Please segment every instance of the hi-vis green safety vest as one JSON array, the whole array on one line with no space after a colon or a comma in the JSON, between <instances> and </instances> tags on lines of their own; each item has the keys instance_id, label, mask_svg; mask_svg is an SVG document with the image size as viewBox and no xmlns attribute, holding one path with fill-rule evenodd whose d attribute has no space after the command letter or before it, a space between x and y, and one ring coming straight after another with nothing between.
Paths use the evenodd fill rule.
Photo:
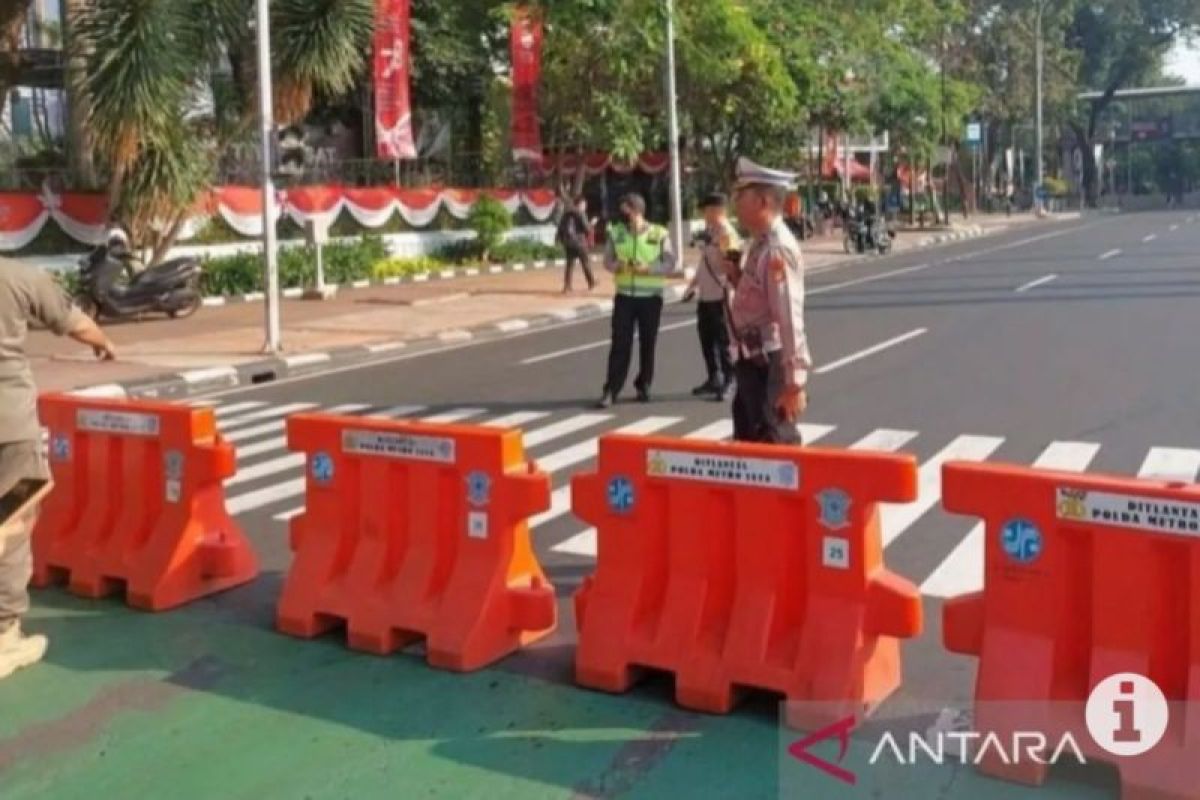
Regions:
<instances>
[{"instance_id":1,"label":"hi-vis green safety vest","mask_svg":"<svg viewBox=\"0 0 1200 800\"><path fill-rule=\"evenodd\" d=\"M660 274L636 275L623 266L630 262L658 269L663 245L667 237L666 228L651 224L643 231L635 236L625 225L614 225L611 234L615 255L620 265L615 275L617 294L638 297L661 296L665 290L666 278Z\"/></svg>"}]
</instances>

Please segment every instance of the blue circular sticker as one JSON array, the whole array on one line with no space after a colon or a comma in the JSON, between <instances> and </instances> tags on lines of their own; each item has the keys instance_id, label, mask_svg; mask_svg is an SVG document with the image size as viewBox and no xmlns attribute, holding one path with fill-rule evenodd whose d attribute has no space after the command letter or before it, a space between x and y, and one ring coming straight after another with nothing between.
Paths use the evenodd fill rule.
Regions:
<instances>
[{"instance_id":1,"label":"blue circular sticker","mask_svg":"<svg viewBox=\"0 0 1200 800\"><path fill-rule=\"evenodd\" d=\"M52 438L51 450L53 458L58 461L63 461L70 460L71 456L71 441L69 437L63 434L55 434Z\"/></svg>"},{"instance_id":2,"label":"blue circular sticker","mask_svg":"<svg viewBox=\"0 0 1200 800\"><path fill-rule=\"evenodd\" d=\"M632 482L624 476L616 476L609 481L607 492L607 496L609 507L613 512L621 514L629 512L635 504L635 494Z\"/></svg>"},{"instance_id":3,"label":"blue circular sticker","mask_svg":"<svg viewBox=\"0 0 1200 800\"><path fill-rule=\"evenodd\" d=\"M471 505L479 507L488 505L490 499L491 483L490 476L484 471L472 471L467 477L468 500Z\"/></svg>"},{"instance_id":4,"label":"blue circular sticker","mask_svg":"<svg viewBox=\"0 0 1200 800\"><path fill-rule=\"evenodd\" d=\"M1013 560L1022 564L1029 564L1036 560L1041 555L1043 548L1043 539L1039 529L1033 522L1025 519L1014 519L1006 522L1001 531L1001 543L1005 553Z\"/></svg>"},{"instance_id":5,"label":"blue circular sticker","mask_svg":"<svg viewBox=\"0 0 1200 800\"><path fill-rule=\"evenodd\" d=\"M313 477L316 482L323 484L329 483L333 479L334 473L334 463L330 455L325 452L317 452L312 456L311 465L311 472Z\"/></svg>"}]
</instances>

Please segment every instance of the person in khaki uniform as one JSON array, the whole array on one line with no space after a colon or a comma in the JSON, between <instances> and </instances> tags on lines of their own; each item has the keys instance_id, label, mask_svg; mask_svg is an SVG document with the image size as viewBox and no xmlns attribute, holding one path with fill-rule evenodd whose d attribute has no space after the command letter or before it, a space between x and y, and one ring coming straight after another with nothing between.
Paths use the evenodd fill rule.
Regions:
<instances>
[{"instance_id":1,"label":"person in khaki uniform","mask_svg":"<svg viewBox=\"0 0 1200 800\"><path fill-rule=\"evenodd\" d=\"M727 217L727 197L723 194L715 193L707 196L700 203L706 225L704 233L700 238L703 244L700 261L683 299L687 303L698 296L697 327L701 349L707 372L707 379L691 391L694 397L708 397L719 402L727 400L735 379L726 317L730 288L724 267L724 260L741 248L741 239Z\"/></svg>"},{"instance_id":2,"label":"person in khaki uniform","mask_svg":"<svg viewBox=\"0 0 1200 800\"><path fill-rule=\"evenodd\" d=\"M734 440L780 444L801 444L798 422L807 405L807 378L813 366L804 325L804 282L802 257L799 245L782 218L783 203L796 175L763 168L744 158L738 164L736 199L739 222L754 237L740 264L726 261L727 274L735 289L729 330L737 351L737 392L733 406Z\"/></svg>"},{"instance_id":3,"label":"person in khaki uniform","mask_svg":"<svg viewBox=\"0 0 1200 800\"><path fill-rule=\"evenodd\" d=\"M44 477L48 474L42 457L36 404L37 396L30 364L23 347L31 322L92 347L98 357L108 360L115 357L114 346L95 323L74 306L48 272L0 257L0 497L7 493L22 479ZM0 532L0 680L42 659L48 644L46 637L23 634L19 621L29 608L28 584L32 570L30 537L36 517L28 515Z\"/></svg>"}]
</instances>

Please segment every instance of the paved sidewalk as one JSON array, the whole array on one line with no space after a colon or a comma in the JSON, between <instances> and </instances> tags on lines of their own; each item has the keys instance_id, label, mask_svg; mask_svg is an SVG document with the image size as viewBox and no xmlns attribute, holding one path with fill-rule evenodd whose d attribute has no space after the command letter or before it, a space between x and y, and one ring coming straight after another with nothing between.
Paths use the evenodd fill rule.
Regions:
<instances>
[{"instance_id":1,"label":"paved sidewalk","mask_svg":"<svg viewBox=\"0 0 1200 800\"><path fill-rule=\"evenodd\" d=\"M330 301L282 300L284 355L275 362L274 375L321 369L332 360L370 357L402 347L432 345L511 333L539 325L603 315L611 308L612 282L603 269L597 269L598 285L592 293L561 294L562 268L552 264L545 269L417 283L346 290ZM233 385L250 379L245 370L264 369L262 303L241 303L202 309L190 319L173 321L155 317L143 322L105 323L118 348L119 362L97 364L86 350L42 331L32 334L29 349L39 387L48 391L99 385L121 385L129 392L165 396ZM1031 215L977 217L948 231L905 232L898 236L894 252L903 252L949 240L998 232L1010 226L1033 223ZM844 254L839 230L833 235L804 243L808 270L823 271L864 258ZM160 385L170 376L177 386ZM581 275L576 275L576 287L584 285ZM673 289L676 296L682 289L682 280Z\"/></svg>"}]
</instances>

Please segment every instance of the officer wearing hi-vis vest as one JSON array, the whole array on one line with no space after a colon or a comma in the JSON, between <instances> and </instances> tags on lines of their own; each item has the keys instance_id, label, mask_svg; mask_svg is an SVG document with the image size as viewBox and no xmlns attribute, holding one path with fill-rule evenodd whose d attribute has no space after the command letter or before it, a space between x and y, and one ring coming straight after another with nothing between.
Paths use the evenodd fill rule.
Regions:
<instances>
[{"instance_id":1,"label":"officer wearing hi-vis vest","mask_svg":"<svg viewBox=\"0 0 1200 800\"><path fill-rule=\"evenodd\" d=\"M812 366L803 317L804 293L803 267L800 246L783 221L782 210L787 193L797 178L794 174L767 169L744 158L739 161L736 188L736 208L741 225L753 238L740 263L725 262L728 277L736 289L730 311L730 333L736 357L737 390L733 406L734 440L784 444L800 444L797 422L807 405L806 382Z\"/></svg>"},{"instance_id":2,"label":"officer wearing hi-vis vest","mask_svg":"<svg viewBox=\"0 0 1200 800\"><path fill-rule=\"evenodd\" d=\"M612 336L607 368L607 377L598 407L605 408L616 402L625 385L631 361L635 329L639 342L639 371L634 383L639 402L649 402L655 364L655 351L663 306L663 297L667 275L675 271L675 258L666 228L648 223L645 218L645 202L639 194L628 194L620 202L621 221L610 227L604 262L606 270L614 274L616 290L612 320Z\"/></svg>"}]
</instances>

